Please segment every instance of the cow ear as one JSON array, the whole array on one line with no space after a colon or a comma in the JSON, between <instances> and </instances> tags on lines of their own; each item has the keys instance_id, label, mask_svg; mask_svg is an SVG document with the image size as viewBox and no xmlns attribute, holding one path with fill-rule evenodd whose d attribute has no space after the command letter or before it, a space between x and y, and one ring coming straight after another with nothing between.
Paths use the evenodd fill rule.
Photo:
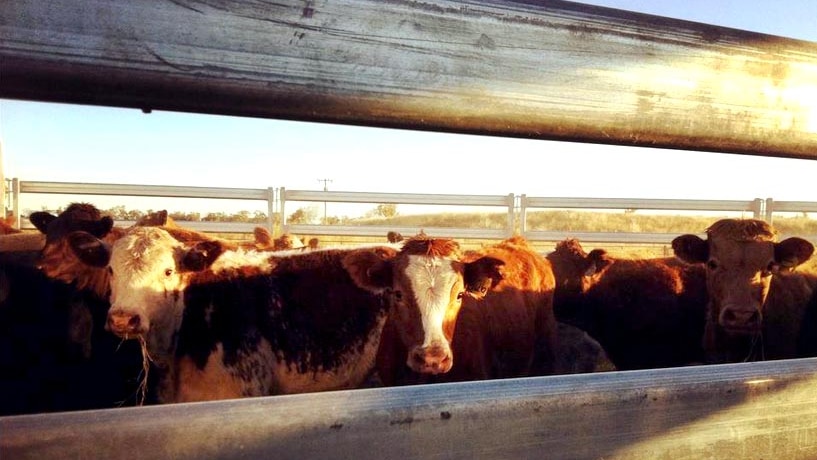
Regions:
<instances>
[{"instance_id":1,"label":"cow ear","mask_svg":"<svg viewBox=\"0 0 817 460\"><path fill-rule=\"evenodd\" d=\"M45 211L38 211L30 214L29 220L41 233L45 234L47 233L48 225L58 217Z\"/></svg>"},{"instance_id":2,"label":"cow ear","mask_svg":"<svg viewBox=\"0 0 817 460\"><path fill-rule=\"evenodd\" d=\"M707 261L709 257L709 251L708 242L696 235L686 234L674 238L672 242L672 247L676 256L687 263L703 263Z\"/></svg>"},{"instance_id":3,"label":"cow ear","mask_svg":"<svg viewBox=\"0 0 817 460\"><path fill-rule=\"evenodd\" d=\"M495 258L486 256L478 259L472 262L464 264L464 280L466 292L473 297L477 299L481 299L497 284L502 281L503 277L500 268L506 264L502 260Z\"/></svg>"},{"instance_id":4,"label":"cow ear","mask_svg":"<svg viewBox=\"0 0 817 460\"><path fill-rule=\"evenodd\" d=\"M255 246L258 248L269 248L273 246L273 239L271 234L267 228L260 226L256 226L253 231L255 242Z\"/></svg>"},{"instance_id":5,"label":"cow ear","mask_svg":"<svg viewBox=\"0 0 817 460\"><path fill-rule=\"evenodd\" d=\"M397 251L392 248L384 247L377 247L354 250L342 258L342 265L357 286L365 290L378 294L392 287L393 281L393 266L392 259L397 255Z\"/></svg>"},{"instance_id":6,"label":"cow ear","mask_svg":"<svg viewBox=\"0 0 817 460\"><path fill-rule=\"evenodd\" d=\"M806 261L811 257L814 251L814 245L807 240L797 237L790 237L774 245L774 253L775 261L783 267L792 269Z\"/></svg>"},{"instance_id":7,"label":"cow ear","mask_svg":"<svg viewBox=\"0 0 817 460\"><path fill-rule=\"evenodd\" d=\"M84 231L75 231L68 234L68 244L76 256L85 264L95 267L104 267L108 264L110 257L110 249L108 245L94 235Z\"/></svg>"},{"instance_id":8,"label":"cow ear","mask_svg":"<svg viewBox=\"0 0 817 460\"><path fill-rule=\"evenodd\" d=\"M90 233L98 238L102 238L110 232L113 227L114 222L112 218L108 216L104 216L99 220L93 222L88 230Z\"/></svg>"},{"instance_id":9,"label":"cow ear","mask_svg":"<svg viewBox=\"0 0 817 460\"><path fill-rule=\"evenodd\" d=\"M181 260L180 268L185 271L201 271L209 268L222 253L224 249L220 242L207 240L196 243L193 247L186 251Z\"/></svg>"},{"instance_id":10,"label":"cow ear","mask_svg":"<svg viewBox=\"0 0 817 460\"><path fill-rule=\"evenodd\" d=\"M593 249L587 256L585 260L587 264L584 272L584 276L590 277L601 273L612 264L613 261L605 250L601 249Z\"/></svg>"}]
</instances>

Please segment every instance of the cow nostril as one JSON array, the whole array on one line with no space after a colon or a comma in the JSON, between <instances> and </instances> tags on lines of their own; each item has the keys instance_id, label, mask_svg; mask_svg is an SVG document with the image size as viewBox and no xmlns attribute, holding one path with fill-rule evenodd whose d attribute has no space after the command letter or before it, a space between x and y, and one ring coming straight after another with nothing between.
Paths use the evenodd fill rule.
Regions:
<instances>
[{"instance_id":1,"label":"cow nostril","mask_svg":"<svg viewBox=\"0 0 817 460\"><path fill-rule=\"evenodd\" d=\"M424 354L419 351L416 350L411 353L410 357L411 363L417 366L423 366L426 362Z\"/></svg>"},{"instance_id":2,"label":"cow nostril","mask_svg":"<svg viewBox=\"0 0 817 460\"><path fill-rule=\"evenodd\" d=\"M135 330L136 329L140 326L141 321L139 316L138 315L134 315L129 319L128 323L128 327Z\"/></svg>"}]
</instances>

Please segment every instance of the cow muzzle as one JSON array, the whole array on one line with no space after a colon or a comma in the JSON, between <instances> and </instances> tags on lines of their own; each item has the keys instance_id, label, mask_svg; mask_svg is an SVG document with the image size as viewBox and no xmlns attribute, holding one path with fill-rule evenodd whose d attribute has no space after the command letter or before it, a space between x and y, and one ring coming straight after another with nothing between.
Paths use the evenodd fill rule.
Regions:
<instances>
[{"instance_id":1,"label":"cow muzzle","mask_svg":"<svg viewBox=\"0 0 817 460\"><path fill-rule=\"evenodd\" d=\"M453 357L450 348L438 345L434 345L426 347L415 347L408 353L407 366L416 372L427 374L441 374L450 371L453 365Z\"/></svg>"},{"instance_id":2,"label":"cow muzzle","mask_svg":"<svg viewBox=\"0 0 817 460\"><path fill-rule=\"evenodd\" d=\"M147 321L144 321L139 313L127 313L119 311L117 312L109 312L105 328L109 331L118 336L127 339L146 334L148 329Z\"/></svg>"},{"instance_id":3,"label":"cow muzzle","mask_svg":"<svg viewBox=\"0 0 817 460\"><path fill-rule=\"evenodd\" d=\"M758 308L749 307L725 306L721 311L718 319L719 323L729 335L752 335L760 332L762 323L762 314Z\"/></svg>"}]
</instances>

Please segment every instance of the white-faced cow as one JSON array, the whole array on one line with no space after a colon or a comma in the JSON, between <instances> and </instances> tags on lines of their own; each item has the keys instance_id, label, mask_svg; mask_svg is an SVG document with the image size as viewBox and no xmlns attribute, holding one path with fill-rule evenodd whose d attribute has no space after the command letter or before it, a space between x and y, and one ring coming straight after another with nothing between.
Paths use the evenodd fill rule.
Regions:
<instances>
[{"instance_id":1,"label":"white-faced cow","mask_svg":"<svg viewBox=\"0 0 817 460\"><path fill-rule=\"evenodd\" d=\"M385 385L417 383L417 374L436 375L442 379L455 381L548 374L554 372L557 334L552 308L554 281L550 265L519 236L480 250L463 252L455 240L429 237L422 234L405 240L398 256L388 259L371 259L350 262L361 268L352 271L358 283L375 292L386 292L392 305L378 357L378 372Z\"/></svg>"},{"instance_id":2,"label":"white-faced cow","mask_svg":"<svg viewBox=\"0 0 817 460\"><path fill-rule=\"evenodd\" d=\"M557 319L577 326L586 331L602 345L617 368L623 370L670 367L703 362L703 351L701 344L707 302L704 269L701 264L687 264L674 258L638 259L612 258L602 249L595 249L587 254L576 239L567 239L557 244L554 251L546 256L551 263L556 277L556 290L554 304Z\"/></svg>"},{"instance_id":3,"label":"white-faced cow","mask_svg":"<svg viewBox=\"0 0 817 460\"><path fill-rule=\"evenodd\" d=\"M107 265L111 272L111 306L108 317L108 330L123 338L145 337L149 354L159 369L158 401L166 403L354 388L362 384L373 370L376 352L387 311L386 300L355 285L350 274L359 268L346 263L352 256L355 261L369 260L369 264L394 256L397 252L387 247L319 250L274 256L269 252L229 248L219 241L206 241L190 244L180 242L162 228L133 228L109 248L89 233L77 232L68 238L82 259L98 266Z\"/></svg>"},{"instance_id":4,"label":"white-faced cow","mask_svg":"<svg viewBox=\"0 0 817 460\"><path fill-rule=\"evenodd\" d=\"M777 242L777 231L765 221L753 219L724 219L716 222L706 230L707 240L690 234L674 238L673 248L677 256L689 262L706 264L706 277L708 292L708 304L704 341L708 362L730 362L754 360L793 358L797 356L797 342L804 312L817 282L814 277L793 271L798 266L810 258L814 250L812 243L796 236Z\"/></svg>"}]
</instances>

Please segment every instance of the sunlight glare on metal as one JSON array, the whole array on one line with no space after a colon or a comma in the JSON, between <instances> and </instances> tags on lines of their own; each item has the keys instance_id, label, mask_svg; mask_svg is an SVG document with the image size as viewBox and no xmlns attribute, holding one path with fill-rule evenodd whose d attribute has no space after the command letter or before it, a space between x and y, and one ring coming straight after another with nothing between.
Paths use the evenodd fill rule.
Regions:
<instances>
[{"instance_id":1,"label":"sunlight glare on metal","mask_svg":"<svg viewBox=\"0 0 817 460\"><path fill-rule=\"evenodd\" d=\"M761 384L774 382L776 380L769 378L765 378L767 379L758 379L748 380L744 383L747 385L759 385Z\"/></svg>"}]
</instances>

